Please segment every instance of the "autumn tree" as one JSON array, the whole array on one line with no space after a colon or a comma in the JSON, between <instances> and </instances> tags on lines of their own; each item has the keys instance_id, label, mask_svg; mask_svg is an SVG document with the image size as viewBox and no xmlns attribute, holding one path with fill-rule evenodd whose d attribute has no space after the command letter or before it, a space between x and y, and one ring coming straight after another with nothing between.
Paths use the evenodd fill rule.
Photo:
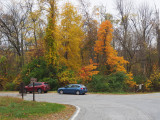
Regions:
<instances>
[{"instance_id":1,"label":"autumn tree","mask_svg":"<svg viewBox=\"0 0 160 120\"><path fill-rule=\"evenodd\" d=\"M57 9L56 0L49 0L48 2L50 6L49 8L48 23L46 30L45 41L45 46L46 52L45 56L48 63L49 64L53 65L53 66L57 65L58 60L57 59L57 47L56 34L55 36L56 30L56 23Z\"/></svg>"},{"instance_id":2,"label":"autumn tree","mask_svg":"<svg viewBox=\"0 0 160 120\"><path fill-rule=\"evenodd\" d=\"M80 48L81 42L83 38L82 23L81 17L77 12L76 8L70 3L66 3L63 8L63 10L61 14L61 19L62 17L60 29L61 36L59 50L61 63L66 66L70 69L74 70L78 70L79 69L81 65Z\"/></svg>"},{"instance_id":3,"label":"autumn tree","mask_svg":"<svg viewBox=\"0 0 160 120\"><path fill-rule=\"evenodd\" d=\"M101 24L99 29L98 30L98 40L96 42L94 50L95 50L97 55L99 55L99 57L97 57L98 61L99 68L105 73L103 74L109 74L113 72L122 71L126 72L126 68L125 70L124 65L129 62L127 62L127 61L122 58L124 57L120 57L117 55L117 51L113 49L112 45L111 47L112 35L113 29L112 25L110 21L107 20Z\"/></svg>"},{"instance_id":4,"label":"autumn tree","mask_svg":"<svg viewBox=\"0 0 160 120\"><path fill-rule=\"evenodd\" d=\"M97 68L97 64L92 61L92 60L91 58L89 62L91 63L89 65L82 67L80 71L79 72L80 79L81 79L83 84L87 83L92 80L92 76L97 74L100 72L96 70Z\"/></svg>"}]
</instances>

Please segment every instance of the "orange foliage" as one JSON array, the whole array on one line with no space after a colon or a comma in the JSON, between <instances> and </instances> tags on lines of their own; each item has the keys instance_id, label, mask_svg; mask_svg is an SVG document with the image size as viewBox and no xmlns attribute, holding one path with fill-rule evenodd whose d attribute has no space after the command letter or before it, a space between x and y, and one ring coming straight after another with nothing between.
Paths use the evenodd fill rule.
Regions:
<instances>
[{"instance_id":1,"label":"orange foliage","mask_svg":"<svg viewBox=\"0 0 160 120\"><path fill-rule=\"evenodd\" d=\"M84 81L86 80L89 81L92 79L92 76L99 73L100 72L95 70L97 67L90 58L90 64L88 66L82 67L82 68L79 73L81 79Z\"/></svg>"},{"instance_id":2,"label":"orange foliage","mask_svg":"<svg viewBox=\"0 0 160 120\"><path fill-rule=\"evenodd\" d=\"M98 30L98 39L95 44L94 50L96 53L97 54L103 55L103 58L105 55L106 59L105 57L106 60L104 64L107 66L109 66L106 71L109 71L110 73L117 72L121 72L121 71L127 74L128 78L126 81L127 85L128 84L130 85L128 86L135 87L133 86L137 84L133 81L132 74L130 73L128 74L124 66L124 65L128 63L128 61L124 60L124 58L123 57L119 57L117 51L113 48L111 44L112 39L113 35L112 37L113 28L112 25L110 21L107 20L105 21L101 24L99 29Z\"/></svg>"},{"instance_id":3,"label":"orange foliage","mask_svg":"<svg viewBox=\"0 0 160 120\"><path fill-rule=\"evenodd\" d=\"M101 24L99 29L98 32L98 41L96 41L94 50L96 53L97 54L105 54L106 56L106 60L105 65L109 65L110 67L109 71L112 72L116 72L121 71L126 72L126 69L124 67L125 64L129 62L123 59L125 58L121 57L120 57L116 54L118 54L116 50L111 46L112 36L113 29L112 25L110 21L107 20Z\"/></svg>"}]
</instances>

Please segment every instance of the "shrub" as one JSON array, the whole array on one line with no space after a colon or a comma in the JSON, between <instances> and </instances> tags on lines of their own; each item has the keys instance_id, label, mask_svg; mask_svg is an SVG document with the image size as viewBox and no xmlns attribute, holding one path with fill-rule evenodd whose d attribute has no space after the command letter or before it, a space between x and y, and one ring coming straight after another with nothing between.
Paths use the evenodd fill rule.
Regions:
<instances>
[{"instance_id":1,"label":"shrub","mask_svg":"<svg viewBox=\"0 0 160 120\"><path fill-rule=\"evenodd\" d=\"M148 90L156 91L159 91L160 89L160 74L159 70L155 70L153 74L152 73L150 77L148 81L147 79L147 83L146 81L145 85Z\"/></svg>"},{"instance_id":2,"label":"shrub","mask_svg":"<svg viewBox=\"0 0 160 120\"><path fill-rule=\"evenodd\" d=\"M16 84L12 82L11 83L9 82L4 85L4 90L9 91L14 91L16 88Z\"/></svg>"},{"instance_id":3,"label":"shrub","mask_svg":"<svg viewBox=\"0 0 160 120\"><path fill-rule=\"evenodd\" d=\"M87 86L89 90L89 91L98 92L102 92L109 91L109 86L107 78L107 76L99 75L95 75L92 77L92 81L89 82Z\"/></svg>"},{"instance_id":4,"label":"shrub","mask_svg":"<svg viewBox=\"0 0 160 120\"><path fill-rule=\"evenodd\" d=\"M29 84L31 78L34 77L32 78L37 78L37 82L38 81L44 78L48 78L52 77L51 78L55 77L56 73L55 71L56 71L54 67L50 66L47 66L46 62L43 58L43 57L40 58L32 60L29 64L24 67L22 71L21 76L23 80L23 81L25 84Z\"/></svg>"},{"instance_id":5,"label":"shrub","mask_svg":"<svg viewBox=\"0 0 160 120\"><path fill-rule=\"evenodd\" d=\"M124 72L118 72L110 75L104 76L106 75L95 75L92 77L92 81L89 82L87 86L89 90L89 91L98 92L120 92L127 91L129 88L127 84L125 83L126 79L128 79L127 73L126 75Z\"/></svg>"},{"instance_id":6,"label":"shrub","mask_svg":"<svg viewBox=\"0 0 160 120\"><path fill-rule=\"evenodd\" d=\"M134 81L138 84L143 84L147 81L147 77L146 77L143 75L137 75L133 77L133 81Z\"/></svg>"},{"instance_id":7,"label":"shrub","mask_svg":"<svg viewBox=\"0 0 160 120\"><path fill-rule=\"evenodd\" d=\"M126 79L128 79L127 73L126 75L124 72L118 72L113 74L112 74L108 76L109 82L110 91L113 92L121 92L129 90L128 89L128 87L126 83Z\"/></svg>"},{"instance_id":8,"label":"shrub","mask_svg":"<svg viewBox=\"0 0 160 120\"><path fill-rule=\"evenodd\" d=\"M43 82L47 82L50 86L51 90L57 90L59 86L58 81L58 79L54 78L44 78L39 81Z\"/></svg>"},{"instance_id":9,"label":"shrub","mask_svg":"<svg viewBox=\"0 0 160 120\"><path fill-rule=\"evenodd\" d=\"M58 78L61 85L69 84L73 83L77 83L76 76L75 77L75 72L71 70L66 69L58 73Z\"/></svg>"}]
</instances>

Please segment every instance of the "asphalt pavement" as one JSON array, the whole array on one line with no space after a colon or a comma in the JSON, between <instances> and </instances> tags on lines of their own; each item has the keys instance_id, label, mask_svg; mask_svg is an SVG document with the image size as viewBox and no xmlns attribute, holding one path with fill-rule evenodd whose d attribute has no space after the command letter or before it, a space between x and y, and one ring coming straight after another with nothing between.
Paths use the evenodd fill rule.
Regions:
<instances>
[{"instance_id":1,"label":"asphalt pavement","mask_svg":"<svg viewBox=\"0 0 160 120\"><path fill-rule=\"evenodd\" d=\"M36 94L35 96L35 100L38 101L42 101L55 103L66 104L70 104L78 107L80 111L79 110L75 117L74 115L74 120L160 120L160 93L146 94L126 95L104 95L96 94L76 95L71 95L65 94L61 95L56 93L49 93L45 94ZM17 93L0 93L0 96L11 96L20 97ZM28 94L23 98L26 100L30 100L34 99L32 94Z\"/></svg>"}]
</instances>

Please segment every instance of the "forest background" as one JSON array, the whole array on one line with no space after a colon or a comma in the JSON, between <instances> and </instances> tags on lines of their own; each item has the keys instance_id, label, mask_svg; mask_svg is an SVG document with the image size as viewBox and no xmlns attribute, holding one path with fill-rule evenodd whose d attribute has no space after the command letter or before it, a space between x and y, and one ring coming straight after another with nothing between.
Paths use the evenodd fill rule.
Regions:
<instances>
[{"instance_id":1,"label":"forest background","mask_svg":"<svg viewBox=\"0 0 160 120\"><path fill-rule=\"evenodd\" d=\"M160 75L159 71L160 61L160 39L159 16L159 12L156 6L153 8L146 3L141 4L137 7L134 6L134 3L128 0L115 0L116 11L118 11L118 15L114 17L111 13L107 13L107 7L102 5L100 6L95 6L91 11L86 0L78 0L81 8L77 7L66 1L62 7L58 7L58 0L26 0L24 1L14 1L9 4L1 5L0 18L0 90L18 90L20 83L24 82L26 85L30 83L30 78L37 78L38 81L48 82L50 85L52 90L55 90L59 87L71 83L80 83L86 85L90 91L99 92L129 92L134 91L135 85L144 84L145 90L148 91L160 91Z\"/></svg>"}]
</instances>

